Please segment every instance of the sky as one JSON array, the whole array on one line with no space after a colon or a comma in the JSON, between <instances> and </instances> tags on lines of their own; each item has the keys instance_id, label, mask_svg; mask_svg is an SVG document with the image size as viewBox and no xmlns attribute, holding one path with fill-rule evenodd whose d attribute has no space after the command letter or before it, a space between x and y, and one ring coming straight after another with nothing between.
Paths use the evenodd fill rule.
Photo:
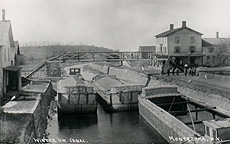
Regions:
<instances>
[{"instance_id":1,"label":"sky","mask_svg":"<svg viewBox=\"0 0 230 144\"><path fill-rule=\"evenodd\" d=\"M191 28L203 34L202 38L208 38L215 37L217 32L219 32L220 37L230 37L230 0L0 0L0 9L5 9L6 13L6 19L11 21L13 31L14 39L20 41L18 42L22 45L26 43L33 44L55 43L58 44L85 44L109 48L122 51L134 51L138 50L139 46L148 46L155 45L155 36L158 34L168 30L170 24L174 24L174 28L181 27L182 20L187 22L187 27Z\"/></svg>"}]
</instances>

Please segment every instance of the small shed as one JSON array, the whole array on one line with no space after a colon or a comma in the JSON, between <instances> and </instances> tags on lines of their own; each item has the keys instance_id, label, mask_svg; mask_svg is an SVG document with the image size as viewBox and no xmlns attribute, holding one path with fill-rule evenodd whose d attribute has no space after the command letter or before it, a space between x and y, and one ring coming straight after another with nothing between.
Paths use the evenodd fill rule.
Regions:
<instances>
[{"instance_id":1,"label":"small shed","mask_svg":"<svg viewBox=\"0 0 230 144\"><path fill-rule=\"evenodd\" d=\"M140 57L142 59L147 59L152 58L153 53L155 53L156 49L156 47L154 46L141 46L139 47Z\"/></svg>"},{"instance_id":2,"label":"small shed","mask_svg":"<svg viewBox=\"0 0 230 144\"><path fill-rule=\"evenodd\" d=\"M205 127L205 136L209 137L210 138L215 141L226 142L230 142L230 118L228 118L224 120L215 120L203 121L203 123Z\"/></svg>"}]
</instances>

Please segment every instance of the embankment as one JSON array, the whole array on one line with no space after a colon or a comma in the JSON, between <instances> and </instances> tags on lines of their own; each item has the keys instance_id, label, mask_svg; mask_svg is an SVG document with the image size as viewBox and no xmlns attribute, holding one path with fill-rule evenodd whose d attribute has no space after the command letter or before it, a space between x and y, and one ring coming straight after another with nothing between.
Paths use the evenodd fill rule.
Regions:
<instances>
[{"instance_id":1,"label":"embankment","mask_svg":"<svg viewBox=\"0 0 230 144\"><path fill-rule=\"evenodd\" d=\"M199 72L199 76L204 78L205 77L211 79L213 79L220 82L230 82L230 75L229 74L227 75L214 74L206 72Z\"/></svg>"},{"instance_id":2,"label":"embankment","mask_svg":"<svg viewBox=\"0 0 230 144\"><path fill-rule=\"evenodd\" d=\"M195 81L178 80L168 77L152 77L151 81L149 85L149 86L160 85L158 84L174 85L178 86L178 91L184 94L189 97L190 97L203 101L212 105L218 107L228 110L230 110L230 96L229 98L230 91L227 89L220 88L207 85L199 83L193 82Z\"/></svg>"}]
</instances>

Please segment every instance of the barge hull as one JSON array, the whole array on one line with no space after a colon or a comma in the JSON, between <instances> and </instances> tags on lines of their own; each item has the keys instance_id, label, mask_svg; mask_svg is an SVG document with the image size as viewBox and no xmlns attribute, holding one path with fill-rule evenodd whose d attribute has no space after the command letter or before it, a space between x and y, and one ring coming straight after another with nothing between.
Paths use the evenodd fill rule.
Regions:
<instances>
[{"instance_id":1,"label":"barge hull","mask_svg":"<svg viewBox=\"0 0 230 144\"><path fill-rule=\"evenodd\" d=\"M193 137L193 139L195 135L199 136L199 134L190 129L190 128L173 116L164 110L153 103L147 99L141 98L140 96L138 97L139 101L139 112L144 119L155 129L170 143L195 143L191 141L175 141L174 142L175 138L184 138ZM174 141L173 139L174 137Z\"/></svg>"},{"instance_id":2,"label":"barge hull","mask_svg":"<svg viewBox=\"0 0 230 144\"><path fill-rule=\"evenodd\" d=\"M97 111L97 104L88 105L78 104L80 105L74 104L65 104L59 103L60 105L59 109L58 107L58 112L61 113L96 113Z\"/></svg>"},{"instance_id":3,"label":"barge hull","mask_svg":"<svg viewBox=\"0 0 230 144\"><path fill-rule=\"evenodd\" d=\"M111 105L111 103L106 100L108 99L104 100L106 99L99 94L97 94L96 100L104 107L104 110L108 111L106 112L111 112L126 111L137 111L138 109L138 104L136 103L128 103L124 104L120 103L112 103Z\"/></svg>"}]
</instances>

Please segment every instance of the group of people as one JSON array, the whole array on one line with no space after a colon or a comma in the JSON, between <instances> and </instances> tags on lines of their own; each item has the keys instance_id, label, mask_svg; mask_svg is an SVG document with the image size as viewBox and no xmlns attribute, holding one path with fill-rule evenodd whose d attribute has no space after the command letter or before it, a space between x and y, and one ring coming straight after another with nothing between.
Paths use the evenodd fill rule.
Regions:
<instances>
[{"instance_id":1,"label":"group of people","mask_svg":"<svg viewBox=\"0 0 230 144\"><path fill-rule=\"evenodd\" d=\"M184 67L184 73L186 77L188 73L190 76L195 76L196 74L196 68L194 67L188 67L188 66L186 63Z\"/></svg>"},{"instance_id":2,"label":"group of people","mask_svg":"<svg viewBox=\"0 0 230 144\"><path fill-rule=\"evenodd\" d=\"M195 67L189 67L186 63L184 66L184 75L187 76L187 75L194 76L196 75L196 71L197 71ZM179 71L181 71L177 68L175 66L172 70L172 74L174 75L176 75L174 74L179 75ZM170 75L170 70L168 67L167 71L167 75Z\"/></svg>"},{"instance_id":3,"label":"group of people","mask_svg":"<svg viewBox=\"0 0 230 144\"><path fill-rule=\"evenodd\" d=\"M174 74L179 75L179 69L177 68L173 68L172 70L172 74L174 75L176 75ZM170 69L168 67L167 71L167 75L170 75Z\"/></svg>"}]
</instances>

